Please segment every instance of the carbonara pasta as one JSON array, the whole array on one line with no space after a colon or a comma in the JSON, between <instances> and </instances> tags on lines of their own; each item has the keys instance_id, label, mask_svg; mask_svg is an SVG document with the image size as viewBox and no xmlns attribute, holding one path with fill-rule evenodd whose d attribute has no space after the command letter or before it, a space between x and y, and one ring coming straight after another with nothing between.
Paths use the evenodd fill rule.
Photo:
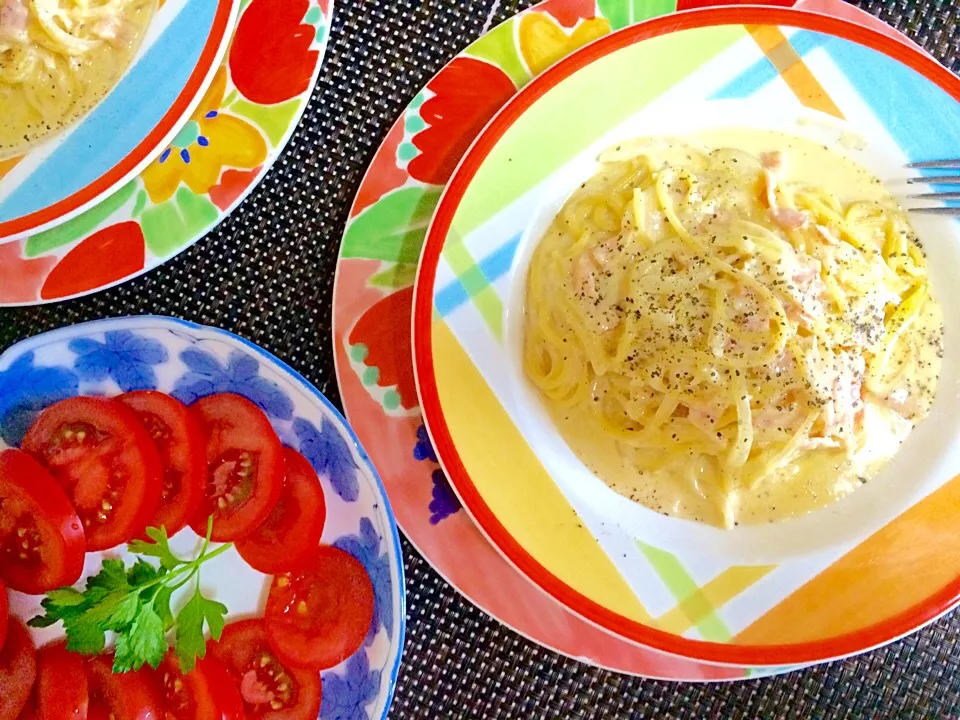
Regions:
<instances>
[{"instance_id":1,"label":"carbonara pasta","mask_svg":"<svg viewBox=\"0 0 960 720\"><path fill-rule=\"evenodd\" d=\"M838 174L861 179L858 185L839 188L870 199L851 199L789 171L796 155L814 155L803 164L828 174L832 163L854 165L819 145L763 132L753 140L771 148L766 153L664 140L640 140L611 148L601 158L601 170L572 194L534 252L527 281L524 341L524 371L545 398L566 439L588 467L621 492L659 511L725 526L778 519L822 505L867 481L890 457L911 428L930 411L942 352L942 319L929 287L925 258L905 214L876 181L854 166Z\"/></svg>"},{"instance_id":2,"label":"carbonara pasta","mask_svg":"<svg viewBox=\"0 0 960 720\"><path fill-rule=\"evenodd\" d=\"M91 108L118 81L137 47L156 6L156 0L0 0L0 159L18 153L31 143L57 130Z\"/></svg>"}]
</instances>

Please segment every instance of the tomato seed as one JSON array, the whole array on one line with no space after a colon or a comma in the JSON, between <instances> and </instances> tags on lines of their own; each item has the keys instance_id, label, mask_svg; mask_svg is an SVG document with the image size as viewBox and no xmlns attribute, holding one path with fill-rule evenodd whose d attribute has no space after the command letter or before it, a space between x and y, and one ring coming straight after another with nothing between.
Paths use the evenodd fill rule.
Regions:
<instances>
[{"instance_id":1,"label":"tomato seed","mask_svg":"<svg viewBox=\"0 0 960 720\"><path fill-rule=\"evenodd\" d=\"M6 532L0 535L0 549L6 554L14 557L21 561L40 561L40 551L42 540L39 532L33 524L29 515L23 514L18 517L4 516L0 511L0 528L6 528ZM0 503L0 510L2 510L2 503Z\"/></svg>"},{"instance_id":2,"label":"tomato seed","mask_svg":"<svg viewBox=\"0 0 960 720\"><path fill-rule=\"evenodd\" d=\"M284 668L273 655L267 652L263 652L253 661L253 668L245 674L241 683L241 694L246 702L253 705L262 704L269 704L272 710L278 710L290 705L294 697L292 680Z\"/></svg>"},{"instance_id":3,"label":"tomato seed","mask_svg":"<svg viewBox=\"0 0 960 720\"><path fill-rule=\"evenodd\" d=\"M217 508L223 510L229 507L235 507L245 502L252 495L254 485L253 481L256 471L257 454L246 451L230 450L208 466L210 478L207 490L207 496L214 500Z\"/></svg>"}]
</instances>

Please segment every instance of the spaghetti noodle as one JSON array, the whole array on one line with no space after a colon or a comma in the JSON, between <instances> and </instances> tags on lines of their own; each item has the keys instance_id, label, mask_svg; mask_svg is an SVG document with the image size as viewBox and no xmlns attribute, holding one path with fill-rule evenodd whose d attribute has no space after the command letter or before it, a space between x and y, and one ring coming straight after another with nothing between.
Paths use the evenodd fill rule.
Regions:
<instances>
[{"instance_id":1,"label":"spaghetti noodle","mask_svg":"<svg viewBox=\"0 0 960 720\"><path fill-rule=\"evenodd\" d=\"M27 146L66 125L88 110L107 93L120 78L139 44L156 7L156 0L0 0L0 155L0 159L19 153Z\"/></svg>"},{"instance_id":2,"label":"spaghetti noodle","mask_svg":"<svg viewBox=\"0 0 960 720\"><path fill-rule=\"evenodd\" d=\"M828 188L788 178L784 152L759 153L667 141L641 140L611 148L601 158L601 170L572 194L535 250L527 281L524 351L524 370L547 401L566 439L589 467L618 490L657 510L725 526L780 518L818 506L865 482L890 456L911 427L929 412L939 368L942 339L941 311L930 294L925 259L906 216L891 197L873 188L874 200L843 202Z\"/></svg>"}]
</instances>

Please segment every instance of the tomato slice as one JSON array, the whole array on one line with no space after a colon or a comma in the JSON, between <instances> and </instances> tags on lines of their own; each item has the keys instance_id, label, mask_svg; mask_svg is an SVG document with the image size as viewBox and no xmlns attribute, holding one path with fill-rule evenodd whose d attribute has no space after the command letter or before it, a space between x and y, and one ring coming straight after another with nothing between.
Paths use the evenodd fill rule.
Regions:
<instances>
[{"instance_id":1,"label":"tomato slice","mask_svg":"<svg viewBox=\"0 0 960 720\"><path fill-rule=\"evenodd\" d=\"M112 672L113 659L112 655L102 655L90 659L87 664L87 675L89 686L89 697L88 720L101 720L105 717L115 720L162 720L163 716L159 688L150 668L116 674Z\"/></svg>"},{"instance_id":2,"label":"tomato slice","mask_svg":"<svg viewBox=\"0 0 960 720\"><path fill-rule=\"evenodd\" d=\"M64 641L42 647L37 654L37 712L38 720L86 720L88 708L88 686L84 659L80 655L67 651Z\"/></svg>"},{"instance_id":3,"label":"tomato slice","mask_svg":"<svg viewBox=\"0 0 960 720\"><path fill-rule=\"evenodd\" d=\"M275 655L267 640L262 620L256 619L237 622L227 625L219 642L211 643L209 649L213 657L225 665L238 685L248 720L317 720L321 703L321 679L318 673L285 666Z\"/></svg>"},{"instance_id":4,"label":"tomato slice","mask_svg":"<svg viewBox=\"0 0 960 720\"><path fill-rule=\"evenodd\" d=\"M121 395L117 399L135 412L153 440L161 461L163 477L160 506L148 525L165 528L170 538L180 531L196 514L202 504L206 477L205 446L199 423L185 405L169 395L154 391L135 391Z\"/></svg>"},{"instance_id":5,"label":"tomato slice","mask_svg":"<svg viewBox=\"0 0 960 720\"><path fill-rule=\"evenodd\" d=\"M279 659L292 666L316 670L333 667L349 657L360 647L370 628L374 609L374 593L372 583L363 565L350 554L331 546L321 546L307 563L296 571L275 576L268 595L265 616L265 627L270 643Z\"/></svg>"},{"instance_id":6,"label":"tomato slice","mask_svg":"<svg viewBox=\"0 0 960 720\"><path fill-rule=\"evenodd\" d=\"M215 705L218 711L217 720L246 720L244 705L237 685L227 667L220 661L209 656L197 662L207 677L208 685L212 691Z\"/></svg>"},{"instance_id":7,"label":"tomato slice","mask_svg":"<svg viewBox=\"0 0 960 720\"><path fill-rule=\"evenodd\" d=\"M36 676L36 663L35 650L28 631L19 621L11 618L5 643L0 653L0 720L15 720L28 703Z\"/></svg>"},{"instance_id":8,"label":"tomato slice","mask_svg":"<svg viewBox=\"0 0 960 720\"><path fill-rule=\"evenodd\" d=\"M243 708L237 685L222 662L209 657L198 660L195 669L185 675L181 671L175 654L169 653L157 670L162 678L165 720L244 720Z\"/></svg>"},{"instance_id":9,"label":"tomato slice","mask_svg":"<svg viewBox=\"0 0 960 720\"><path fill-rule=\"evenodd\" d=\"M202 398L191 406L202 427L206 443L207 478L204 507L191 524L197 534L205 535L209 515L214 517L212 539L221 542L237 540L253 532L271 513L279 500L283 487L284 472L282 446L268 419L256 405L239 395L224 393Z\"/></svg>"},{"instance_id":10,"label":"tomato slice","mask_svg":"<svg viewBox=\"0 0 960 720\"><path fill-rule=\"evenodd\" d=\"M6 637L9 619L9 610L8 597L6 587L2 580L0 580L0 650L4 645Z\"/></svg>"},{"instance_id":11,"label":"tomato slice","mask_svg":"<svg viewBox=\"0 0 960 720\"><path fill-rule=\"evenodd\" d=\"M126 542L143 532L147 523L155 514L160 500L162 481L160 460L151 438L133 411L115 400L92 397L75 397L58 402L43 411L26 433L22 448L46 465L71 498L84 527L88 550L104 550Z\"/></svg>"},{"instance_id":12,"label":"tomato slice","mask_svg":"<svg viewBox=\"0 0 960 720\"><path fill-rule=\"evenodd\" d=\"M0 575L12 589L27 593L36 594L75 583L83 571L85 543L81 521L65 493L50 474L30 456L18 450L7 450L0 453Z\"/></svg>"},{"instance_id":13,"label":"tomato slice","mask_svg":"<svg viewBox=\"0 0 960 720\"><path fill-rule=\"evenodd\" d=\"M284 448L285 480L282 494L279 501L270 515L254 532L236 543L236 549L244 560L253 568L266 574L274 574L294 569L303 563L317 548L324 528L326 512L323 490L318 477L308 460L295 450Z\"/></svg>"},{"instance_id":14,"label":"tomato slice","mask_svg":"<svg viewBox=\"0 0 960 720\"><path fill-rule=\"evenodd\" d=\"M31 695L21 712L17 720L38 720L38 713L36 706L34 695L32 693Z\"/></svg>"}]
</instances>

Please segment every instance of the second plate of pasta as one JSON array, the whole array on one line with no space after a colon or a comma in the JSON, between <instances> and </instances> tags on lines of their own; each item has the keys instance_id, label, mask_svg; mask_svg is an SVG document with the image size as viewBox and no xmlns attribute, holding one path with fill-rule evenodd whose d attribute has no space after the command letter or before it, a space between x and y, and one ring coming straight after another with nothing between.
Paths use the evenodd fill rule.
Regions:
<instances>
[{"instance_id":1,"label":"second plate of pasta","mask_svg":"<svg viewBox=\"0 0 960 720\"><path fill-rule=\"evenodd\" d=\"M671 653L718 663L769 665L820 661L868 649L903 635L952 607L960 591L960 566L933 550L956 535L950 510L958 493L960 410L947 400L960 390L958 322L941 311L955 302L960 226L947 216L911 212L908 162L949 156L960 144L960 81L919 54L841 21L786 9L709 10L614 33L558 64L513 99L474 144L448 186L427 237L415 292L414 327L415 367L426 424L452 485L484 534L521 572L565 606L620 637ZM912 588L906 595L881 592L891 581ZM655 75L635 68L671 68Z\"/></svg>"},{"instance_id":2,"label":"second plate of pasta","mask_svg":"<svg viewBox=\"0 0 960 720\"><path fill-rule=\"evenodd\" d=\"M56 226L83 211L137 173L173 139L203 97L228 46L240 2L233 0L6 0L0 4L0 208L0 243Z\"/></svg>"}]
</instances>

